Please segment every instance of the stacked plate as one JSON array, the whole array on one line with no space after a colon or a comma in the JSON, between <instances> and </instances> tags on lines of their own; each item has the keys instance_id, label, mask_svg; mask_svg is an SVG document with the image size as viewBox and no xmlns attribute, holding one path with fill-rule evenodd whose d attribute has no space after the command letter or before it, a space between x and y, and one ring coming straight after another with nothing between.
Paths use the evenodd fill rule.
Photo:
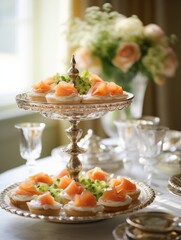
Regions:
<instances>
[{"instance_id":1,"label":"stacked plate","mask_svg":"<svg viewBox=\"0 0 181 240\"><path fill-rule=\"evenodd\" d=\"M126 240L130 239L135 240L141 239L139 240L164 240L168 239L172 240L181 239L181 227L180 225L181 219L171 214L163 212L141 212L132 215L126 219L126 223L121 224L116 227L113 232L114 239L117 240Z\"/></svg>"},{"instance_id":2,"label":"stacked plate","mask_svg":"<svg viewBox=\"0 0 181 240\"><path fill-rule=\"evenodd\" d=\"M169 178L168 184L168 188L170 192L178 196L181 196L181 173L174 175L173 176Z\"/></svg>"}]
</instances>

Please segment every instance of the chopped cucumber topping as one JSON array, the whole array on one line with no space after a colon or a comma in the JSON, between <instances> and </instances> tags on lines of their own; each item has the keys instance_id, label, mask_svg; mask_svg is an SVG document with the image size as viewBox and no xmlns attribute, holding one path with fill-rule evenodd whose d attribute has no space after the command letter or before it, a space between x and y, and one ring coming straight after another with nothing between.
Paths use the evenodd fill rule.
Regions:
<instances>
[{"instance_id":1,"label":"chopped cucumber topping","mask_svg":"<svg viewBox=\"0 0 181 240\"><path fill-rule=\"evenodd\" d=\"M63 189L50 187L49 190L50 194L54 197L55 201L60 202L60 196L59 195L62 190Z\"/></svg>"},{"instance_id":2,"label":"chopped cucumber topping","mask_svg":"<svg viewBox=\"0 0 181 240\"><path fill-rule=\"evenodd\" d=\"M49 185L45 183L39 182L41 183L36 184L35 187L37 191L42 192L43 192L43 193L48 191L49 189Z\"/></svg>"},{"instance_id":3,"label":"chopped cucumber topping","mask_svg":"<svg viewBox=\"0 0 181 240\"><path fill-rule=\"evenodd\" d=\"M86 94L91 87L91 84L89 80L90 76L90 73L86 70L82 72L75 80L75 88L77 89L78 93L82 95L82 94ZM57 84L62 81L68 82L72 81L71 80L70 76L66 75L60 75L58 72L54 77L54 79Z\"/></svg>"},{"instance_id":4,"label":"chopped cucumber topping","mask_svg":"<svg viewBox=\"0 0 181 240\"><path fill-rule=\"evenodd\" d=\"M94 180L92 180L88 178L84 178L86 177L81 176L79 180L80 180L80 182L85 189L91 191L96 198L99 199L102 195L105 190L106 189L110 186L104 181Z\"/></svg>"}]
</instances>

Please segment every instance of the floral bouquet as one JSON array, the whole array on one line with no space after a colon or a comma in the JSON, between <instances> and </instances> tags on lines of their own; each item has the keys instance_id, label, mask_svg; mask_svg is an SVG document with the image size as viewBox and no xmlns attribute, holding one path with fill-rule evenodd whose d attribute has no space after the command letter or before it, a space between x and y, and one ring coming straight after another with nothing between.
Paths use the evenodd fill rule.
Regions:
<instances>
[{"instance_id":1,"label":"floral bouquet","mask_svg":"<svg viewBox=\"0 0 181 240\"><path fill-rule=\"evenodd\" d=\"M121 14L116 11L112 11L112 7L108 2L102 6L102 9L96 6L87 8L85 14L85 19L83 20L77 18L72 21L69 29L68 36L70 43L75 50L75 55L78 69L83 70L87 69L91 72L99 74L107 81L113 81L123 86L127 91L130 90L127 86L138 73L144 75L149 79L153 79L158 84L163 84L166 77L172 77L175 73L178 63L177 58L172 48L172 45L175 40L175 36L167 37L162 29L157 24L151 24L144 26L141 20L136 16L127 17Z\"/></svg>"}]
</instances>

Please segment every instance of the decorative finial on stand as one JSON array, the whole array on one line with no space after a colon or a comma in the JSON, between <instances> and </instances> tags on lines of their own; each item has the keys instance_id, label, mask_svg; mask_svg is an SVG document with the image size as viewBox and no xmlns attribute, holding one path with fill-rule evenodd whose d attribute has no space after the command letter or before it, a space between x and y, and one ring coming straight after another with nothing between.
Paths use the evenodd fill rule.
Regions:
<instances>
[{"instance_id":1,"label":"decorative finial on stand","mask_svg":"<svg viewBox=\"0 0 181 240\"><path fill-rule=\"evenodd\" d=\"M82 134L82 130L78 128L78 125L79 121L74 119L69 121L71 125L69 129L66 130L67 135L71 142L67 147L66 152L71 155L70 156L69 162L67 163L67 167L70 177L76 181L79 181L79 173L81 172L82 168L82 164L78 157L78 155L84 152L84 150L80 147L78 146L77 142L80 138ZM71 66L69 70L68 69L68 74L71 80L71 84L72 82L74 85L75 87L75 81L78 76L79 76L79 72L77 68L74 66L76 66L76 62L74 56L75 55L72 55L71 64Z\"/></svg>"},{"instance_id":2,"label":"decorative finial on stand","mask_svg":"<svg viewBox=\"0 0 181 240\"><path fill-rule=\"evenodd\" d=\"M76 62L73 54L72 56L71 63L71 67L68 71L68 74L71 79L71 80L75 85L75 80L79 74L79 72L77 68L74 66L76 66Z\"/></svg>"}]
</instances>

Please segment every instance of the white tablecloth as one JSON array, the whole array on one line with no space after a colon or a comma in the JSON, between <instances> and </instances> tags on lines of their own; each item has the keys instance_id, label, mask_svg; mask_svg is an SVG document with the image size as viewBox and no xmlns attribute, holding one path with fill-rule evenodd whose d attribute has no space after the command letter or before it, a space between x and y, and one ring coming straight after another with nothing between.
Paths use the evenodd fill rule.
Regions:
<instances>
[{"instance_id":1,"label":"white tablecloth","mask_svg":"<svg viewBox=\"0 0 181 240\"><path fill-rule=\"evenodd\" d=\"M42 240L56 240L60 239L64 240L77 239L81 240L83 239L90 240L94 239L95 240L100 239L109 240L113 240L112 230L119 224L125 221L126 215L122 216L115 217L111 219L90 223L78 224L74 224L56 223L33 219L23 217L12 214L0 208L0 239L11 240ZM164 211L169 212L178 216L181 216L181 198L172 194L168 192L167 187L168 176L159 176L159 179L154 178L156 189L159 193L154 202L149 206L141 211L154 210L160 210ZM23 165L0 174L0 190L6 187L10 184L20 181L26 177L26 170L25 165ZM64 163L50 157L38 160L38 171L44 171L50 174L54 174L64 167L66 167ZM136 164L130 169L129 174L130 176L135 179L143 180L144 176L143 172L138 164ZM117 173L125 175L125 169L121 169Z\"/></svg>"}]
</instances>

